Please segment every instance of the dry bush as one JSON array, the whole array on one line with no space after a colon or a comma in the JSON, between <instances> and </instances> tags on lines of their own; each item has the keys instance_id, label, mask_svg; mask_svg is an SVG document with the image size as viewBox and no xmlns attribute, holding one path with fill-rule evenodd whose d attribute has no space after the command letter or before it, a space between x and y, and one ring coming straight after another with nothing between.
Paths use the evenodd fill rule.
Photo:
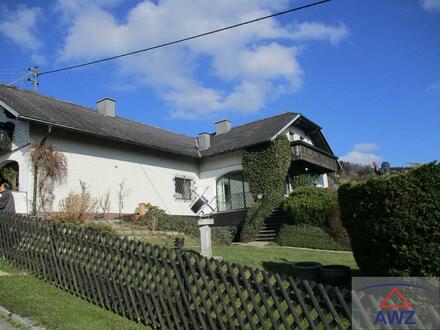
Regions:
<instances>
[{"instance_id":1,"label":"dry bush","mask_svg":"<svg viewBox=\"0 0 440 330\"><path fill-rule=\"evenodd\" d=\"M63 220L76 223L85 223L89 222L95 218L98 205L98 200L91 197L86 183L80 180L81 189L81 193L70 192L67 197L60 201L59 207L60 209L60 216Z\"/></svg>"},{"instance_id":2,"label":"dry bush","mask_svg":"<svg viewBox=\"0 0 440 330\"><path fill-rule=\"evenodd\" d=\"M32 163L34 172L34 184L36 187L33 204L34 212L35 214L37 210L45 216L51 211L54 198L53 192L56 184L62 183L65 179L67 175L67 160L63 153L58 150L54 145L49 145L43 142L41 143L35 143L31 145L29 153L30 159Z\"/></svg>"}]
</instances>

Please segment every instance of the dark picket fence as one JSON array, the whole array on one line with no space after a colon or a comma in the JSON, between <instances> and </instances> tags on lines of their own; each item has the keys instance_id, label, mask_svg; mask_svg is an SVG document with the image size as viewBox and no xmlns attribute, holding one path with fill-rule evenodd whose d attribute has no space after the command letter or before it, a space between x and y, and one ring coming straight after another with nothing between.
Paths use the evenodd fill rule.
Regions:
<instances>
[{"instance_id":1,"label":"dark picket fence","mask_svg":"<svg viewBox=\"0 0 440 330\"><path fill-rule=\"evenodd\" d=\"M0 255L10 263L84 299L128 318L157 328L198 329L347 329L351 328L350 313L350 292L322 285L214 259L207 259L194 252L165 248L145 243L60 225L56 225L30 217L0 215Z\"/></svg>"}]
</instances>

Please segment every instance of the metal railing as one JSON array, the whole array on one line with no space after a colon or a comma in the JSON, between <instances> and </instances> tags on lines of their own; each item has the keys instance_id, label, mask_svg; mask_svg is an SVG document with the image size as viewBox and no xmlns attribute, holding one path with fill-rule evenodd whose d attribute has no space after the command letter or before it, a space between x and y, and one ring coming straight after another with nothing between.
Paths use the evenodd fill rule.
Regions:
<instances>
[{"instance_id":1,"label":"metal railing","mask_svg":"<svg viewBox=\"0 0 440 330\"><path fill-rule=\"evenodd\" d=\"M239 192L241 193L236 193L221 197L217 196L217 210L218 212L234 210L246 208L250 207L254 202L253 198L250 192Z\"/></svg>"}]
</instances>

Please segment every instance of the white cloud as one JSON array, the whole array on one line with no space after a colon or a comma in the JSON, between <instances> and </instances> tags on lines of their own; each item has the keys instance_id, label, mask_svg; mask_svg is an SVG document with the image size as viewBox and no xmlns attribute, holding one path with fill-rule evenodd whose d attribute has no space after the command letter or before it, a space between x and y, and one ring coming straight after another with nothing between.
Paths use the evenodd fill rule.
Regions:
<instances>
[{"instance_id":1,"label":"white cloud","mask_svg":"<svg viewBox=\"0 0 440 330\"><path fill-rule=\"evenodd\" d=\"M420 0L422 7L425 11L436 12L440 12L440 0Z\"/></svg>"},{"instance_id":2,"label":"white cloud","mask_svg":"<svg viewBox=\"0 0 440 330\"><path fill-rule=\"evenodd\" d=\"M36 26L37 20L41 13L41 9L36 7L32 8L24 6L18 6L15 10L11 10L3 8L2 19L0 22L0 33L20 47L29 49L34 51L39 49L42 45L42 44L36 34Z\"/></svg>"},{"instance_id":3,"label":"white cloud","mask_svg":"<svg viewBox=\"0 0 440 330\"><path fill-rule=\"evenodd\" d=\"M360 144L355 144L350 152L339 158L343 161L359 164L366 165L370 165L374 161L381 161L382 157L374 153L378 148L377 144L373 143L362 143Z\"/></svg>"},{"instance_id":4,"label":"white cloud","mask_svg":"<svg viewBox=\"0 0 440 330\"><path fill-rule=\"evenodd\" d=\"M39 54L32 54L31 57L32 63L38 65L47 65L48 63L48 62L47 58Z\"/></svg>"},{"instance_id":5,"label":"white cloud","mask_svg":"<svg viewBox=\"0 0 440 330\"><path fill-rule=\"evenodd\" d=\"M373 152L378 150L378 148L377 144L373 143L361 143L359 144L355 144L353 148L353 150L355 150L361 152Z\"/></svg>"},{"instance_id":6,"label":"white cloud","mask_svg":"<svg viewBox=\"0 0 440 330\"><path fill-rule=\"evenodd\" d=\"M306 22L284 27L276 20L272 19L181 44L126 58L117 62L118 79L122 85L145 85L155 87L158 92L174 109L172 113L173 117L194 118L229 110L244 112L254 112L264 107L268 98L285 93L292 93L301 87L303 74L298 60L300 46L286 43L320 40L336 44L348 35L348 30L343 24L329 25L313 22ZM156 3L144 1L132 8L125 17L116 17L97 0L92 2L65 0L59 0L57 7L60 12L64 9L69 13L68 34L59 55L59 61L68 62L94 59L138 49L208 31L249 19L269 14L275 10L285 8L289 1L253 0L220 0L211 2L199 0L163 0ZM113 0L111 6L117 6L118 0ZM201 69L200 62L207 63Z\"/></svg>"},{"instance_id":7,"label":"white cloud","mask_svg":"<svg viewBox=\"0 0 440 330\"><path fill-rule=\"evenodd\" d=\"M434 82L436 83L432 83L428 88L428 90L438 92L440 92L440 82Z\"/></svg>"},{"instance_id":8,"label":"white cloud","mask_svg":"<svg viewBox=\"0 0 440 330\"><path fill-rule=\"evenodd\" d=\"M346 38L349 34L349 32L345 25L341 23L337 26L328 26L318 23L305 22L300 24L292 31L290 36L292 39L301 40L313 39L316 40L329 40L333 44L338 44L342 39Z\"/></svg>"}]
</instances>

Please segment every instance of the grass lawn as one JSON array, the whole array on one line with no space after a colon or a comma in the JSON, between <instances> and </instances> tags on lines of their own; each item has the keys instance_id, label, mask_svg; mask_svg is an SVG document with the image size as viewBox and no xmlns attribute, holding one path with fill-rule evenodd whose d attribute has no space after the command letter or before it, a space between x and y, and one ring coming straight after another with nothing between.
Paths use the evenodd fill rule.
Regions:
<instances>
[{"instance_id":1,"label":"grass lawn","mask_svg":"<svg viewBox=\"0 0 440 330\"><path fill-rule=\"evenodd\" d=\"M21 272L15 268L10 266L2 261L0 261L0 271L6 272L12 274L7 276L0 276L0 304L12 312L31 319L33 322L43 326L47 329L147 329L145 327L92 304L30 275Z\"/></svg>"},{"instance_id":2,"label":"grass lawn","mask_svg":"<svg viewBox=\"0 0 440 330\"><path fill-rule=\"evenodd\" d=\"M358 268L351 252L343 251L327 251L280 246L273 244L264 247L244 245L233 245L229 246L213 245L213 255L222 257L227 261L238 263L256 268L262 268L269 271L283 273L289 275L293 274L291 267L293 262L308 261L315 261L320 262L325 265L332 264L346 265L352 268L354 274L358 274ZM144 228L135 226L121 222L117 227L120 234L130 237L130 233L134 230L143 234L135 238L142 240L147 243L165 246L170 248L174 247L174 242L176 234L172 235L166 232L150 232ZM185 237L184 249L200 251L199 244L199 239L191 236L180 233L180 237Z\"/></svg>"},{"instance_id":3,"label":"grass lawn","mask_svg":"<svg viewBox=\"0 0 440 330\"><path fill-rule=\"evenodd\" d=\"M0 304L12 312L28 318L48 329L145 329L145 327L92 304L15 268L0 260L0 270L10 274L6 276L0 276ZM316 261L326 264L340 264L350 266L356 274L358 270L351 252L316 250L269 245L264 247L244 245L233 245L231 246L214 246L213 251L214 256L222 256L224 260L289 275L293 273L291 268L292 262L305 261ZM149 243L157 244L157 241Z\"/></svg>"},{"instance_id":4,"label":"grass lawn","mask_svg":"<svg viewBox=\"0 0 440 330\"><path fill-rule=\"evenodd\" d=\"M293 262L306 261L315 261L320 262L325 265L328 264L339 264L349 266L355 273L358 272L358 268L351 252L339 251L329 251L306 249L272 245L261 247L243 245L241 246L234 245L230 246L214 246L213 253L216 256L222 256L227 261L244 264L252 267L265 269L270 271L288 274L292 274L291 266Z\"/></svg>"}]
</instances>

